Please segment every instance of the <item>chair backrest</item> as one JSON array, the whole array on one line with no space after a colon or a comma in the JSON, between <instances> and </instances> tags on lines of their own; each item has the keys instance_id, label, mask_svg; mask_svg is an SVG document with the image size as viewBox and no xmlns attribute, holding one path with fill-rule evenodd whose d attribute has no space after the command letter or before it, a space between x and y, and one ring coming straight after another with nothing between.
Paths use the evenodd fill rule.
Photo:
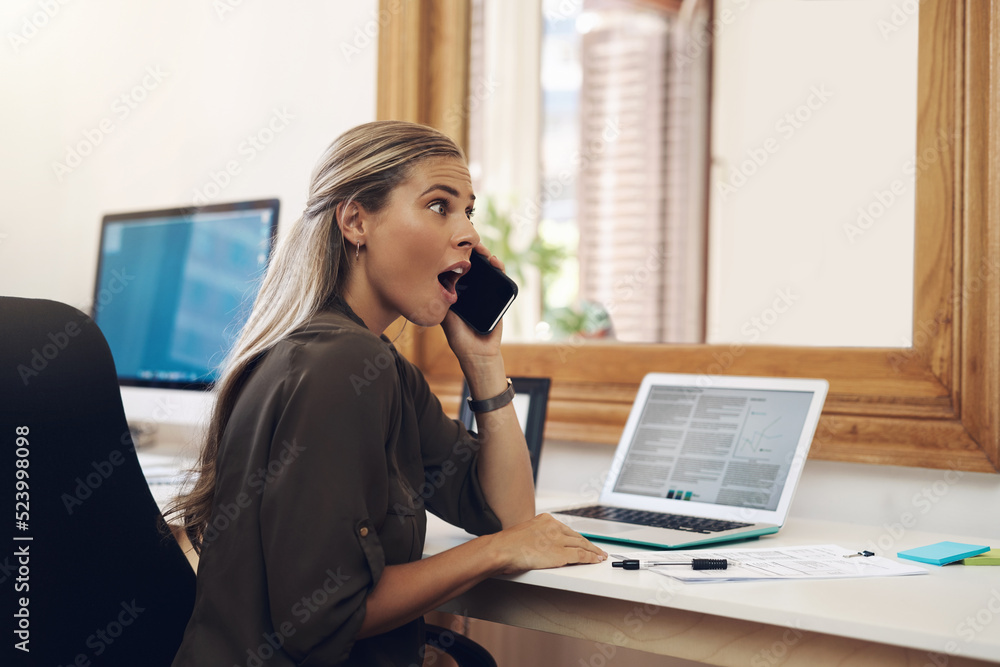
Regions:
<instances>
[{"instance_id":1,"label":"chair backrest","mask_svg":"<svg viewBox=\"0 0 1000 667\"><path fill-rule=\"evenodd\" d=\"M0 476L9 510L7 521L8 546L0 554L0 584L7 593L2 615L7 621L9 659L1 664L74 665L170 665L179 644L194 603L195 575L175 540L161 529L163 520L138 463L124 414L114 364L105 338L90 318L73 308L53 301L0 297Z\"/></svg>"}]
</instances>

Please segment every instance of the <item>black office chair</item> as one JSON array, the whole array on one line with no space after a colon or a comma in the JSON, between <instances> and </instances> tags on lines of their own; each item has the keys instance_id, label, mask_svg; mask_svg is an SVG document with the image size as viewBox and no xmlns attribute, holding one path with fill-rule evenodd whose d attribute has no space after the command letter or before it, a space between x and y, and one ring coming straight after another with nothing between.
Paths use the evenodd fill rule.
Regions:
<instances>
[{"instance_id":1,"label":"black office chair","mask_svg":"<svg viewBox=\"0 0 1000 667\"><path fill-rule=\"evenodd\" d=\"M139 465L124 414L114 364L104 336L91 319L76 309L54 301L0 297L0 453L0 472L14 516L8 515L10 546L0 553L0 584L6 594L2 615L15 630L14 641L3 642L10 659L0 661L3 665L171 665L194 604L195 574L175 540L164 529L163 519ZM439 626L428 626L427 643L453 656L463 667L496 667L496 663L481 645Z\"/></svg>"},{"instance_id":2,"label":"black office chair","mask_svg":"<svg viewBox=\"0 0 1000 667\"><path fill-rule=\"evenodd\" d=\"M459 667L497 667L496 661L486 649L474 641L445 627L429 623L425 624L427 645L440 650L453 658Z\"/></svg>"},{"instance_id":3,"label":"black office chair","mask_svg":"<svg viewBox=\"0 0 1000 667\"><path fill-rule=\"evenodd\" d=\"M140 468L123 411L114 364L105 339L91 319L74 308L53 301L0 297L0 469L8 503L7 534L13 539L0 557L0 581L8 593L2 616L21 633L4 643L12 658L2 664L73 665L170 665L194 604L195 573L175 540L162 530L163 520Z\"/></svg>"}]
</instances>

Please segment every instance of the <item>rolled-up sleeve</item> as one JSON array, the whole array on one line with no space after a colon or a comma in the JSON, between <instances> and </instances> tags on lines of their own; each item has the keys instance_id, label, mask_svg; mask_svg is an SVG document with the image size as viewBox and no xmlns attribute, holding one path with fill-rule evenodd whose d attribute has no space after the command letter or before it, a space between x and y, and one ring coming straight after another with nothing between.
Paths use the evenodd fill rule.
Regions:
<instances>
[{"instance_id":1,"label":"rolled-up sleeve","mask_svg":"<svg viewBox=\"0 0 1000 667\"><path fill-rule=\"evenodd\" d=\"M364 618L366 598L381 576L386 562L377 529L386 515L386 438L393 425L393 405L398 402L398 384L393 373L371 373L365 362L387 352L378 339L359 337L352 344L323 349L324 354L296 360L301 374L287 383L285 406L274 432L261 502L260 531L267 576L266 589L273 628L284 637L284 649L301 665L334 664L348 657ZM307 347L298 349L297 354L309 355Z\"/></svg>"},{"instance_id":2,"label":"rolled-up sleeve","mask_svg":"<svg viewBox=\"0 0 1000 667\"><path fill-rule=\"evenodd\" d=\"M401 369L406 385L411 390L418 421L425 480L420 494L427 509L443 519L475 535L489 534L502 530L502 525L485 498L478 474L480 443L474 434L470 433L461 422L450 418L445 414L438 399L431 391L423 375L410 363L404 360Z\"/></svg>"}]
</instances>

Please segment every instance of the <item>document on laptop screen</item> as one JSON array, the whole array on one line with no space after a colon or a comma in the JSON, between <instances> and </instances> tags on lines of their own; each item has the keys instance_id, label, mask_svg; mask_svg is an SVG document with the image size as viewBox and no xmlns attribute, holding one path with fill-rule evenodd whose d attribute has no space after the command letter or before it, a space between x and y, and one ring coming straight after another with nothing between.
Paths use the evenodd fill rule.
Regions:
<instances>
[{"instance_id":1,"label":"document on laptop screen","mask_svg":"<svg viewBox=\"0 0 1000 667\"><path fill-rule=\"evenodd\" d=\"M614 488L615 492L767 510L773 510L777 507L802 431L813 394L807 391L677 387L652 387Z\"/></svg>"}]
</instances>

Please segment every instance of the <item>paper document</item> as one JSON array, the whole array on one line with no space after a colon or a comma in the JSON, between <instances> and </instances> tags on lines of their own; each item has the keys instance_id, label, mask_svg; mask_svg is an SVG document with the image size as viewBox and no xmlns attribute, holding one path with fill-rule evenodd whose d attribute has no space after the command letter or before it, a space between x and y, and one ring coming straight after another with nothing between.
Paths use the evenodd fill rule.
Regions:
<instances>
[{"instance_id":1,"label":"paper document","mask_svg":"<svg viewBox=\"0 0 1000 667\"><path fill-rule=\"evenodd\" d=\"M753 581L775 579L817 579L871 577L927 574L927 570L921 567L903 564L880 556L866 556L844 557L857 552L834 545L816 545L795 547L751 549L723 549L680 551L653 551L613 554L613 558L636 559L641 561L686 563L679 565L652 566L647 569L659 574L692 583L731 581ZM688 564L694 558L725 559L729 562L726 570L693 570Z\"/></svg>"}]
</instances>

